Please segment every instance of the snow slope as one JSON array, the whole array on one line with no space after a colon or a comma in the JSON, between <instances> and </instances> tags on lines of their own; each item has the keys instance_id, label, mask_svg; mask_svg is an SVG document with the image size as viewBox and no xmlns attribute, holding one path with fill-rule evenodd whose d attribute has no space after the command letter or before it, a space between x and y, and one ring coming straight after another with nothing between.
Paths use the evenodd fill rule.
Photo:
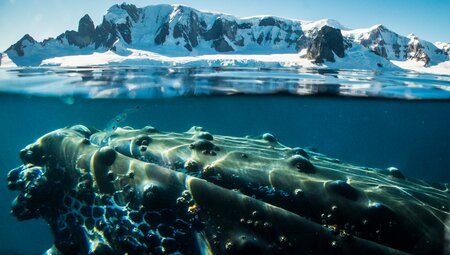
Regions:
<instances>
[{"instance_id":1,"label":"snow slope","mask_svg":"<svg viewBox=\"0 0 450 255\"><path fill-rule=\"evenodd\" d=\"M130 54L126 56L120 55L112 51L101 53L94 53L90 55L84 55L60 57L48 59L43 61L42 66L57 66L66 67L89 66L124 65L155 66L172 66L211 67L222 66L274 68L287 67L322 68L345 69L380 70L400 70L402 69L424 73L445 74L450 75L450 61L444 62L438 65L424 68L423 63L415 61L393 61L383 60L384 68L373 68L380 59L371 58L370 52L366 49L366 56L356 49L348 53L350 58L337 59L335 63L329 62L319 65L313 63L299 54L255 54L251 55L245 54L218 54L194 56L172 57L167 56L156 53L138 50L130 50ZM351 57L358 57L361 61L357 68L351 60Z\"/></svg>"},{"instance_id":2,"label":"snow slope","mask_svg":"<svg viewBox=\"0 0 450 255\"><path fill-rule=\"evenodd\" d=\"M11 60L7 54L0 54L0 67L4 67L8 68L13 67L17 67L17 65L13 62Z\"/></svg>"},{"instance_id":3,"label":"snow slope","mask_svg":"<svg viewBox=\"0 0 450 255\"><path fill-rule=\"evenodd\" d=\"M129 4L120 4L109 8L101 23L96 27L88 15L82 17L77 31L66 31L56 38L51 38L37 43L29 34L25 36L3 53L0 63L2 67L14 65L21 66L54 65L68 66L125 64L220 66L226 65L281 66L291 66L380 70L381 69L403 69L435 73L449 74L449 43L431 43L412 35L402 36L381 25L377 25L364 29L349 29L341 25L338 21L327 19L316 21L307 21L287 19L273 16L258 16L239 18L225 14L200 11L183 5L153 5L142 8Z\"/></svg>"}]
</instances>

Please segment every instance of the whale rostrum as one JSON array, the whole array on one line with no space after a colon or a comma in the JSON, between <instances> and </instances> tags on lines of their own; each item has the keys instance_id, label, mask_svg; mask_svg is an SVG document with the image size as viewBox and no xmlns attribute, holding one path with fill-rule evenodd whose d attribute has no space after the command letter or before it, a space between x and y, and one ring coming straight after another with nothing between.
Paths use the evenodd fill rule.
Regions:
<instances>
[{"instance_id":1,"label":"whale rostrum","mask_svg":"<svg viewBox=\"0 0 450 255\"><path fill-rule=\"evenodd\" d=\"M447 245L446 237L450 231L449 221L450 195L448 184L434 184L408 177L395 168L383 170L356 166L304 148L292 148L282 145L271 133L256 137L237 137L214 135L199 127L194 127L184 133L162 132L150 126L139 129L125 127L106 132L78 125L49 132L19 153L24 164L8 173L8 188L20 191L12 206L12 213L19 220L42 218L47 221L54 236L54 245L46 254L295 254L444 254Z\"/></svg>"}]
</instances>

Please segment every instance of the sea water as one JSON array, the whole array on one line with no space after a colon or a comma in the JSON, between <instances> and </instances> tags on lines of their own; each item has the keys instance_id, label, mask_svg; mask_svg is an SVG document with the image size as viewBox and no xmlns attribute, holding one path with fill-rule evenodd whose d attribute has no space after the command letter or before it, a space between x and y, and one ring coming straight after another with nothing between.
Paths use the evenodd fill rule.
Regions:
<instances>
[{"instance_id":1,"label":"sea water","mask_svg":"<svg viewBox=\"0 0 450 255\"><path fill-rule=\"evenodd\" d=\"M419 178L434 182L450 182L450 77L412 73L379 73L363 71L331 70L225 68L183 68L119 67L99 68L82 67L69 69L59 68L21 68L0 70L0 168L3 181L0 187L0 254L42 254L54 242L50 232L43 219L19 222L10 215L10 205L16 194L7 189L6 175L9 170L21 164L18 154L21 149L46 133L70 125L81 124L107 131L115 125L139 128L151 125L163 131L183 132L194 126L202 126L211 133L234 136L257 135L270 132L284 144L291 147L310 147L324 154L353 164L382 169L393 166L398 168L408 177Z\"/></svg>"}]
</instances>

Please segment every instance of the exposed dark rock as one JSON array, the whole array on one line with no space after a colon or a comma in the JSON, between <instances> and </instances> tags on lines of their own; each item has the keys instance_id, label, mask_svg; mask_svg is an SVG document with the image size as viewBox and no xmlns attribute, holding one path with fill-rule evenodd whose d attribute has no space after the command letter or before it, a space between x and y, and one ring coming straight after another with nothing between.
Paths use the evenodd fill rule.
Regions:
<instances>
[{"instance_id":1,"label":"exposed dark rock","mask_svg":"<svg viewBox=\"0 0 450 255\"><path fill-rule=\"evenodd\" d=\"M411 56L410 58L418 61L422 61L425 62L425 65L428 65L430 61L430 59L428 55L426 53L423 46L419 43L410 43L408 46L408 51L409 51Z\"/></svg>"},{"instance_id":2,"label":"exposed dark rock","mask_svg":"<svg viewBox=\"0 0 450 255\"><path fill-rule=\"evenodd\" d=\"M95 48L105 47L106 48L110 48L118 38L116 29L115 25L108 22L104 17L102 24L96 28L96 36L94 40L95 46Z\"/></svg>"},{"instance_id":3,"label":"exposed dark rock","mask_svg":"<svg viewBox=\"0 0 450 255\"><path fill-rule=\"evenodd\" d=\"M262 42L264 38L264 37L263 33L260 33L259 37L258 35L257 43L260 45Z\"/></svg>"},{"instance_id":4,"label":"exposed dark rock","mask_svg":"<svg viewBox=\"0 0 450 255\"><path fill-rule=\"evenodd\" d=\"M435 49L435 53L439 54L444 52L438 52L438 49L430 43L424 42L428 45L424 46L416 37L408 38L401 36L385 27L380 25L371 30L365 38L360 40L359 43L371 51L375 54L384 58L389 59L393 57L397 59L404 60L410 59L425 62L425 66L429 64L431 60L430 57L425 49L431 50ZM394 52L393 56L389 56L387 52Z\"/></svg>"},{"instance_id":5,"label":"exposed dark rock","mask_svg":"<svg viewBox=\"0 0 450 255\"><path fill-rule=\"evenodd\" d=\"M279 28L281 27L282 23L281 21L277 20L273 17L266 17L260 20L262 21L259 22L259 26L275 26Z\"/></svg>"},{"instance_id":6,"label":"exposed dark rock","mask_svg":"<svg viewBox=\"0 0 450 255\"><path fill-rule=\"evenodd\" d=\"M244 38L240 38L240 39L235 41L234 44L238 46L242 46L241 47L245 46L244 42Z\"/></svg>"},{"instance_id":7,"label":"exposed dark rock","mask_svg":"<svg viewBox=\"0 0 450 255\"><path fill-rule=\"evenodd\" d=\"M377 55L382 57L387 58L387 52L385 47L383 46L379 46L381 47L378 47L371 51L373 52Z\"/></svg>"},{"instance_id":8,"label":"exposed dark rock","mask_svg":"<svg viewBox=\"0 0 450 255\"><path fill-rule=\"evenodd\" d=\"M328 26L323 26L319 31L317 35L313 40L311 45L308 47L307 56L308 58L313 60L317 63L323 63L325 59L326 61L335 62L334 55L335 54L340 58L344 57L345 52L344 48L343 39L340 29L333 28Z\"/></svg>"},{"instance_id":9,"label":"exposed dark rock","mask_svg":"<svg viewBox=\"0 0 450 255\"><path fill-rule=\"evenodd\" d=\"M187 43L183 46L189 51L192 51L193 49L191 45Z\"/></svg>"},{"instance_id":10,"label":"exposed dark rock","mask_svg":"<svg viewBox=\"0 0 450 255\"><path fill-rule=\"evenodd\" d=\"M83 38L80 37L82 36L79 36L78 32L71 30L72 31L67 31L56 38L62 42L63 42L64 37L68 41L69 45L73 45L80 46L80 45L84 46ZM81 46L80 48L82 48Z\"/></svg>"},{"instance_id":11,"label":"exposed dark rock","mask_svg":"<svg viewBox=\"0 0 450 255\"><path fill-rule=\"evenodd\" d=\"M390 32L387 28L381 25L379 25L375 29L371 31L368 38L364 39L360 42L364 47L368 48L377 55L385 58L389 57L387 55L386 44L383 38L382 33L383 32ZM394 33L395 36L399 36L398 35Z\"/></svg>"},{"instance_id":12,"label":"exposed dark rock","mask_svg":"<svg viewBox=\"0 0 450 255\"><path fill-rule=\"evenodd\" d=\"M248 29L252 28L252 23L242 23L238 25L238 28L241 29Z\"/></svg>"},{"instance_id":13,"label":"exposed dark rock","mask_svg":"<svg viewBox=\"0 0 450 255\"><path fill-rule=\"evenodd\" d=\"M272 39L272 34L271 33L267 33L265 37L265 41L268 42L266 41L271 41Z\"/></svg>"},{"instance_id":14,"label":"exposed dark rock","mask_svg":"<svg viewBox=\"0 0 450 255\"><path fill-rule=\"evenodd\" d=\"M199 20L198 16L195 12L191 12L190 15L190 22L191 26L190 29L187 34L188 38L189 41L191 46L194 47L198 46L198 38L200 34L204 32L204 29L201 24L199 24L198 20Z\"/></svg>"},{"instance_id":15,"label":"exposed dark rock","mask_svg":"<svg viewBox=\"0 0 450 255\"><path fill-rule=\"evenodd\" d=\"M173 38L183 38L186 43L184 47L190 51L194 48L199 45L199 37L206 32L205 31L206 23L200 22L198 16L195 12L191 11L189 15L189 20L188 24L177 23L174 28L173 33Z\"/></svg>"},{"instance_id":16,"label":"exposed dark rock","mask_svg":"<svg viewBox=\"0 0 450 255\"><path fill-rule=\"evenodd\" d=\"M223 36L227 36L230 40L234 41L237 33L238 27L237 23L234 21L223 20L222 18L217 18L210 30L206 31L204 34L204 38L207 40L215 40L225 37Z\"/></svg>"},{"instance_id":17,"label":"exposed dark rock","mask_svg":"<svg viewBox=\"0 0 450 255\"><path fill-rule=\"evenodd\" d=\"M173 37L176 38L181 38L183 35L183 28L181 24L177 24L174 26L173 33Z\"/></svg>"},{"instance_id":18,"label":"exposed dark rock","mask_svg":"<svg viewBox=\"0 0 450 255\"><path fill-rule=\"evenodd\" d=\"M353 47L352 41L350 39L346 38L345 40L344 38L344 48L345 50L349 49Z\"/></svg>"},{"instance_id":19,"label":"exposed dark rock","mask_svg":"<svg viewBox=\"0 0 450 255\"><path fill-rule=\"evenodd\" d=\"M303 49L307 49L311 44L311 40L304 35L303 35L299 37L295 43L296 43L296 49L297 51L301 51Z\"/></svg>"},{"instance_id":20,"label":"exposed dark rock","mask_svg":"<svg viewBox=\"0 0 450 255\"><path fill-rule=\"evenodd\" d=\"M345 51L356 44L360 44L377 55L387 59L396 58L402 60L411 59L424 62L428 65L448 60L449 51L446 45L441 49L425 41L420 41L414 37L410 39L399 35L380 25L375 27L362 37L343 37L340 30L327 26L309 31L303 31L300 23L292 22L270 16L252 20L241 20L223 15L204 17L209 15L185 6L171 6L173 7L159 9L154 24L146 24L142 27L154 26L148 31L157 31L147 37L155 39L147 43L159 45L173 44L191 51L198 47L201 41L203 46L211 47L218 52L233 52L250 45L269 47L277 51L285 51L298 52L307 48L307 57L320 64L326 61L335 61L335 56L344 57ZM46 58L46 50L51 57L63 56L45 46L61 43L61 48L68 44L80 48L92 47L94 51L116 50L116 43L133 45L134 41L140 38L131 38L134 33L140 34L147 31L133 31L143 26L134 26L148 20L143 9L131 4L122 4L111 7L111 12L123 13L121 18L110 20L106 15L101 24L95 27L91 18L87 15L81 18L77 31L72 30L64 32L55 39L51 38L45 40L41 43L36 42L31 36L26 35L6 50L18 53L9 56L14 63L21 65L16 56L22 57L28 53L25 49L28 45L37 44L33 52L42 59L36 58L36 65ZM175 19L169 19L169 15L176 15ZM24 59L23 63L28 64L31 62ZM75 51L69 54L79 54ZM430 58L436 56L437 60ZM174 43L171 37L176 39Z\"/></svg>"},{"instance_id":21,"label":"exposed dark rock","mask_svg":"<svg viewBox=\"0 0 450 255\"><path fill-rule=\"evenodd\" d=\"M446 52L442 49L436 49L435 52L437 54L447 54L447 52Z\"/></svg>"},{"instance_id":22,"label":"exposed dark rock","mask_svg":"<svg viewBox=\"0 0 450 255\"><path fill-rule=\"evenodd\" d=\"M120 8L126 11L127 11L128 14L134 22L137 22L139 19L141 11L141 9L136 7L136 6L132 4L128 4L124 3L119 6L119 8Z\"/></svg>"},{"instance_id":23,"label":"exposed dark rock","mask_svg":"<svg viewBox=\"0 0 450 255\"><path fill-rule=\"evenodd\" d=\"M26 48L26 44L33 44L38 43L28 34L26 34L16 43L10 46L6 51L8 51L12 50L16 51L18 56L24 56L24 50L22 49Z\"/></svg>"},{"instance_id":24,"label":"exposed dark rock","mask_svg":"<svg viewBox=\"0 0 450 255\"><path fill-rule=\"evenodd\" d=\"M398 59L400 56L400 51L401 53L400 49L400 45L398 43L394 43L392 46L394 50L395 55Z\"/></svg>"},{"instance_id":25,"label":"exposed dark rock","mask_svg":"<svg viewBox=\"0 0 450 255\"><path fill-rule=\"evenodd\" d=\"M94 23L90 17L90 16L86 14L83 18L80 19L78 29L78 33L83 36L88 36L92 38L94 37L95 33L95 27Z\"/></svg>"},{"instance_id":26,"label":"exposed dark rock","mask_svg":"<svg viewBox=\"0 0 450 255\"><path fill-rule=\"evenodd\" d=\"M216 51L221 52L227 52L234 51L234 50L228 43L224 38L222 38L215 40L213 43L213 45Z\"/></svg>"},{"instance_id":27,"label":"exposed dark rock","mask_svg":"<svg viewBox=\"0 0 450 255\"><path fill-rule=\"evenodd\" d=\"M130 21L128 17L127 19L127 23L122 24L118 24L117 27L118 31L122 37L125 41L126 43L130 44L132 43L131 32L131 28L132 26Z\"/></svg>"},{"instance_id":28,"label":"exposed dark rock","mask_svg":"<svg viewBox=\"0 0 450 255\"><path fill-rule=\"evenodd\" d=\"M131 37L133 22L139 22L140 16L142 9L138 8L134 5L125 3L120 5L116 5L116 8L120 8L126 11L128 15L125 23L118 24L114 24L108 21L104 17L102 24L96 28L96 36L94 40L95 46L96 49L102 47L111 48L120 35L126 43L131 44L132 42L132 37Z\"/></svg>"},{"instance_id":29,"label":"exposed dark rock","mask_svg":"<svg viewBox=\"0 0 450 255\"><path fill-rule=\"evenodd\" d=\"M78 31L69 30L55 38L61 42L63 42L65 38L69 44L69 45L73 45L82 48L86 47L91 44L94 40L96 33L95 27L93 22L89 15L85 15L85 16L81 18L79 22ZM44 45L51 40L43 41L43 45Z\"/></svg>"}]
</instances>

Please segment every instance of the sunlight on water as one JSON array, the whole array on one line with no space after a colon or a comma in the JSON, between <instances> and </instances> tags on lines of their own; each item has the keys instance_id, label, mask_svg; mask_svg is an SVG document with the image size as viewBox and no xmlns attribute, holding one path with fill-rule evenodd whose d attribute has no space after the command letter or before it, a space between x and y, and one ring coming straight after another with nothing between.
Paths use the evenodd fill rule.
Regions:
<instances>
[{"instance_id":1,"label":"sunlight on water","mask_svg":"<svg viewBox=\"0 0 450 255\"><path fill-rule=\"evenodd\" d=\"M45 96L78 96L88 98L153 98L202 95L237 94L261 94L284 93L298 95L323 95L369 97L409 99L450 99L450 76L401 72L380 72L349 70L305 69L283 68L276 69L262 68L226 68L194 67L190 68L144 67L90 67L68 68L26 68L0 69L0 92L31 94Z\"/></svg>"}]
</instances>

